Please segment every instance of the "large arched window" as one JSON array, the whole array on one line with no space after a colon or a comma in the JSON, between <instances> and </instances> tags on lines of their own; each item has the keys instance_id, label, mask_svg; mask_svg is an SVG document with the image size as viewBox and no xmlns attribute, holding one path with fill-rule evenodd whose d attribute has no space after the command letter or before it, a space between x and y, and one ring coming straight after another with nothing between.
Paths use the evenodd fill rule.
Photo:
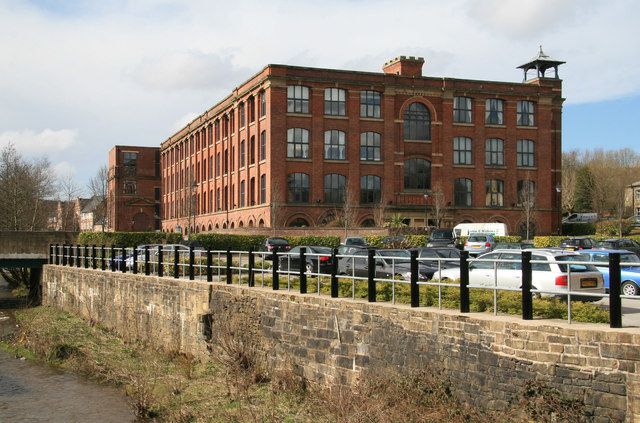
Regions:
<instances>
[{"instance_id":1,"label":"large arched window","mask_svg":"<svg viewBox=\"0 0 640 423\"><path fill-rule=\"evenodd\" d=\"M454 180L454 205L457 207L472 207L472 180L465 178L459 178Z\"/></svg>"},{"instance_id":2,"label":"large arched window","mask_svg":"<svg viewBox=\"0 0 640 423\"><path fill-rule=\"evenodd\" d=\"M289 128L287 132L287 157L292 158L309 158L309 130L302 128Z\"/></svg>"},{"instance_id":3,"label":"large arched window","mask_svg":"<svg viewBox=\"0 0 640 423\"><path fill-rule=\"evenodd\" d=\"M301 173L293 173L288 175L287 185L288 189L288 202L293 203L309 203L309 175Z\"/></svg>"},{"instance_id":4,"label":"large arched window","mask_svg":"<svg viewBox=\"0 0 640 423\"><path fill-rule=\"evenodd\" d=\"M501 180L487 180L485 184L486 190L485 205L488 207L504 207L504 182Z\"/></svg>"},{"instance_id":5,"label":"large arched window","mask_svg":"<svg viewBox=\"0 0 640 423\"><path fill-rule=\"evenodd\" d=\"M431 185L431 162L427 160L415 158L417 159L409 159L404 162L404 189L425 190L430 189Z\"/></svg>"},{"instance_id":6,"label":"large arched window","mask_svg":"<svg viewBox=\"0 0 640 423\"><path fill-rule=\"evenodd\" d=\"M485 165L490 166L504 166L504 140L495 138L491 138L486 140L485 145Z\"/></svg>"},{"instance_id":7,"label":"large arched window","mask_svg":"<svg viewBox=\"0 0 640 423\"><path fill-rule=\"evenodd\" d=\"M324 203L342 203L344 202L346 186L346 177L342 175L338 174L329 174L324 176Z\"/></svg>"},{"instance_id":8,"label":"large arched window","mask_svg":"<svg viewBox=\"0 0 640 423\"><path fill-rule=\"evenodd\" d=\"M535 146L534 141L525 139L521 139L517 141L517 167L535 167Z\"/></svg>"},{"instance_id":9,"label":"large arched window","mask_svg":"<svg viewBox=\"0 0 640 423\"><path fill-rule=\"evenodd\" d=\"M360 200L362 204L371 204L378 203L381 198L381 178L377 176L373 175L366 175L361 177L361 183Z\"/></svg>"},{"instance_id":10,"label":"large arched window","mask_svg":"<svg viewBox=\"0 0 640 423\"><path fill-rule=\"evenodd\" d=\"M331 130L329 131L325 131L324 138L324 158L328 160L346 160L346 148L345 133L341 131L335 130Z\"/></svg>"},{"instance_id":11,"label":"large arched window","mask_svg":"<svg viewBox=\"0 0 640 423\"><path fill-rule=\"evenodd\" d=\"M431 139L430 128L430 115L429 111L425 105L416 102L409 105L404 114L404 140L420 140L425 141Z\"/></svg>"}]
</instances>

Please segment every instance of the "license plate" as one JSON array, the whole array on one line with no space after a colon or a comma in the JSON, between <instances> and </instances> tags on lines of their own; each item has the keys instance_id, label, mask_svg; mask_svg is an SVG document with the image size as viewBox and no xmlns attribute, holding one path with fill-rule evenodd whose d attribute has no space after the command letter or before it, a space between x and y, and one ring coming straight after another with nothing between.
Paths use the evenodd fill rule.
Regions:
<instances>
[{"instance_id":1,"label":"license plate","mask_svg":"<svg viewBox=\"0 0 640 423\"><path fill-rule=\"evenodd\" d=\"M583 288L593 288L597 287L597 279L593 278L585 278L580 280L580 287Z\"/></svg>"},{"instance_id":2,"label":"license plate","mask_svg":"<svg viewBox=\"0 0 640 423\"><path fill-rule=\"evenodd\" d=\"M482 247L478 245L477 245L473 245L472 248L476 248L477 249Z\"/></svg>"}]
</instances>

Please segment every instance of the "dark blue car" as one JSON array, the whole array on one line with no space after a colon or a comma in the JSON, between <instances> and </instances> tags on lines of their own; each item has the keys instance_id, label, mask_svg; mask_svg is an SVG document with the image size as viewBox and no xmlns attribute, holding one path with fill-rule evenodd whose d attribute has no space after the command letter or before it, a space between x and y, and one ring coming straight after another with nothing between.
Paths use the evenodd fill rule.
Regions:
<instances>
[{"instance_id":1,"label":"dark blue car","mask_svg":"<svg viewBox=\"0 0 640 423\"><path fill-rule=\"evenodd\" d=\"M624 250L596 249L594 250L584 250L580 252L580 256L584 257L584 261L597 262L604 262L608 263L610 253L619 253L621 264L621 294L626 295L640 295L640 259L635 253ZM603 274L605 289L609 290L609 267L596 264L596 268ZM624 263L635 263L635 266L625 266Z\"/></svg>"}]
</instances>

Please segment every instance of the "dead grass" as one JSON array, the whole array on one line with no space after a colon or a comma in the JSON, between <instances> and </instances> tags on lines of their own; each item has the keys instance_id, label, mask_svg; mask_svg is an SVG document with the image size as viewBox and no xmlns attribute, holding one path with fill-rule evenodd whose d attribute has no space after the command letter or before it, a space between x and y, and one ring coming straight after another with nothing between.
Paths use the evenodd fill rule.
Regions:
<instances>
[{"instance_id":1,"label":"dead grass","mask_svg":"<svg viewBox=\"0 0 640 423\"><path fill-rule=\"evenodd\" d=\"M400 372L396 369L376 369L363 374L361 383L351 387L337 386L329 388L311 385L292 369L270 369L264 352L269 346L264 344L256 330L259 319L255 316L250 320L236 320L228 313L212 317L211 360L200 361L180 354L167 354L140 343L127 343L100 325L91 325L76 317L45 307L17 311L16 317L21 329L9 344L0 344L0 348L11 348L12 352L31 351L40 359L56 366L82 373L95 380L120 386L129 397L136 414L146 420L184 423L189 422L326 422L346 423L437 422L559 422L581 421L583 410L578 402L565 400L556 392L539 383L527 385L511 409L503 413L488 413L465 405L453 396L447 378L432 369Z\"/></svg>"}]
</instances>

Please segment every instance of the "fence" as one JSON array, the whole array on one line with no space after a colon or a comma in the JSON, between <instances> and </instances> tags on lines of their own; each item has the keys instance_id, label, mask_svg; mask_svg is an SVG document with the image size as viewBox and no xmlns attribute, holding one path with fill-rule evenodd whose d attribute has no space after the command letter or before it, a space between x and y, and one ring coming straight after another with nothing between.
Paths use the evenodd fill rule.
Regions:
<instances>
[{"instance_id":1,"label":"fence","mask_svg":"<svg viewBox=\"0 0 640 423\"><path fill-rule=\"evenodd\" d=\"M274 290L280 290L286 281L286 290L298 289L301 294L309 294L309 279L315 279L312 290L318 295L325 293L333 298L346 297L356 298L356 293L362 285L366 285L366 297L369 302L376 302L381 289L395 304L398 293L408 291L411 307L420 307L420 286L430 286L437 289L438 308L442 307L443 289L455 289L459 291L459 308L462 313L470 312L470 289L488 289L493 291L493 312L497 315L498 291L516 291L521 293L522 319L533 320L533 296L537 294L567 298L568 320L571 324L571 298L595 300L605 297L609 298L610 328L622 328L622 298L640 299L638 296L621 295L621 267L640 266L640 263L621 263L620 253L610 253L608 262L554 261L531 260L531 251L522 251L520 260L498 259L470 259L467 251L461 251L459 259L443 258L418 258L418 250L364 250L355 254L338 254L338 249L308 250L302 246L298 252L264 251L203 250L186 247L143 246L135 248L56 244L50 246L50 264L117 272L163 276L213 282L214 278L220 282L245 284L251 288L258 282L261 287L269 286ZM588 265L607 266L609 270L609 293L576 291L572 290L572 267L576 265ZM556 278L557 289L536 289L533 285L533 266L539 264L560 264L566 267L566 279ZM493 270L493 285L470 284L470 264L489 262L489 270ZM521 271L519 287L498 286L498 268L510 264ZM459 267L459 278L448 280L442 276L448 266Z\"/></svg>"}]
</instances>

